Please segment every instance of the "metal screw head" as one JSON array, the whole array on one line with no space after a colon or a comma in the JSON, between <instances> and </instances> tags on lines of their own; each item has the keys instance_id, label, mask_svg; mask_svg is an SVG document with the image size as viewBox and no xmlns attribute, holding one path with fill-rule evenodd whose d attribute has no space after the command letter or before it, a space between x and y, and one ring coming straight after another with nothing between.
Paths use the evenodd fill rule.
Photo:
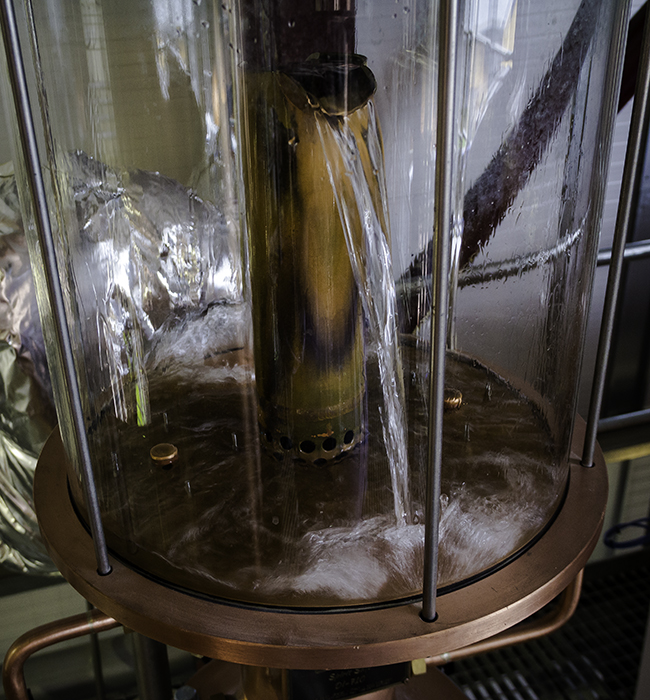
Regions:
<instances>
[{"instance_id":1,"label":"metal screw head","mask_svg":"<svg viewBox=\"0 0 650 700\"><path fill-rule=\"evenodd\" d=\"M461 407L463 398L460 390L453 388L445 388L444 393L444 410L447 411L456 410Z\"/></svg>"},{"instance_id":2,"label":"metal screw head","mask_svg":"<svg viewBox=\"0 0 650 700\"><path fill-rule=\"evenodd\" d=\"M160 466L168 465L175 461L178 456L178 450L176 446L170 443L159 443L150 449L150 456L153 462Z\"/></svg>"}]
</instances>

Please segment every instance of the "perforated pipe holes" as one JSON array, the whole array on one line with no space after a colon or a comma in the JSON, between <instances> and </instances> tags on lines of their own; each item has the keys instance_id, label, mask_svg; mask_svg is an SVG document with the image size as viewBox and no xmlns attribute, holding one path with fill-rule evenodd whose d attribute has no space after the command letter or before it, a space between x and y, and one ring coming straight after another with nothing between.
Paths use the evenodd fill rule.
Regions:
<instances>
[{"instance_id":1,"label":"perforated pipe holes","mask_svg":"<svg viewBox=\"0 0 650 700\"><path fill-rule=\"evenodd\" d=\"M311 435L301 440L279 431L274 432L260 424L260 433L262 444L274 460L280 462L284 461L285 457L292 458L302 463L310 463L320 466L325 465L332 461L341 459L344 455L362 441L363 430L342 428L338 433L326 434L322 436Z\"/></svg>"}]
</instances>

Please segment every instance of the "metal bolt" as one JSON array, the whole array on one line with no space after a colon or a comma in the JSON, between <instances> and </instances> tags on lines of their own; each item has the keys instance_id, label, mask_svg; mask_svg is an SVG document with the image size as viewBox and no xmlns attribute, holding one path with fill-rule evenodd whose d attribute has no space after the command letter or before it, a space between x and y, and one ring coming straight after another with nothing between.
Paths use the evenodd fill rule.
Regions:
<instances>
[{"instance_id":1,"label":"metal bolt","mask_svg":"<svg viewBox=\"0 0 650 700\"><path fill-rule=\"evenodd\" d=\"M150 456L154 463L160 466L165 466L170 464L176 460L178 456L178 450L175 445L168 443L160 443L151 448L150 452Z\"/></svg>"},{"instance_id":2,"label":"metal bolt","mask_svg":"<svg viewBox=\"0 0 650 700\"><path fill-rule=\"evenodd\" d=\"M461 407L463 398L460 390L453 388L445 388L444 393L444 410L447 411L456 410Z\"/></svg>"}]
</instances>

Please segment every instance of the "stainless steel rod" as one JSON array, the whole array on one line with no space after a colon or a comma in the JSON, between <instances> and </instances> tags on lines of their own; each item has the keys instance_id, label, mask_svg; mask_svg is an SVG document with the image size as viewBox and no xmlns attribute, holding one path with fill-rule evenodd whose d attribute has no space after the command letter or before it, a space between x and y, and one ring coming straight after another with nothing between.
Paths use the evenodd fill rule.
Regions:
<instances>
[{"instance_id":1,"label":"stainless steel rod","mask_svg":"<svg viewBox=\"0 0 650 700\"><path fill-rule=\"evenodd\" d=\"M92 469L78 382L76 375L73 355L62 290L58 274L55 249L36 137L19 37L12 0L0 0L0 21L12 91L16 109L20 140L24 156L26 173L32 201L36 229L43 258L45 278L52 310L58 348L61 354L64 377L69 397L77 451L81 464L84 491L99 573L103 575L111 572L100 514L96 489Z\"/></svg>"},{"instance_id":2,"label":"stainless steel rod","mask_svg":"<svg viewBox=\"0 0 650 700\"><path fill-rule=\"evenodd\" d=\"M603 418L598 421L598 433L602 433L629 427L634 427L650 423L650 409L645 409L637 411L623 414L615 416Z\"/></svg>"},{"instance_id":3,"label":"stainless steel rod","mask_svg":"<svg viewBox=\"0 0 650 700\"><path fill-rule=\"evenodd\" d=\"M631 123L624 168L612 250L612 260L608 276L602 321L596 360L596 367L592 390L581 464L586 467L593 467L599 419L605 383L623 267L627 233L631 223L633 206L643 169L645 149L645 142L650 114L648 103L650 95L650 13L647 13L639 69L637 79Z\"/></svg>"},{"instance_id":4,"label":"stainless steel rod","mask_svg":"<svg viewBox=\"0 0 650 700\"><path fill-rule=\"evenodd\" d=\"M172 685L167 645L136 633L134 637L134 644L136 663L136 675L139 700L170 700L172 696Z\"/></svg>"},{"instance_id":5,"label":"stainless steel rod","mask_svg":"<svg viewBox=\"0 0 650 700\"><path fill-rule=\"evenodd\" d=\"M429 397L429 420L424 564L422 619L430 623L436 619L436 599L440 505L445 365L449 292L449 265L452 206L452 176L454 133L454 100L457 21L458 13L457 0L444 0L440 2L439 15L438 107L436 141L435 200L435 225L436 251L432 293L433 307L431 330L431 355Z\"/></svg>"},{"instance_id":6,"label":"stainless steel rod","mask_svg":"<svg viewBox=\"0 0 650 700\"><path fill-rule=\"evenodd\" d=\"M625 246L624 253L624 259L626 262L639 259L644 259L650 257L650 240L642 240L629 243ZM613 251L611 248L605 248L598 251L597 264L599 266L609 265L612 261Z\"/></svg>"}]
</instances>

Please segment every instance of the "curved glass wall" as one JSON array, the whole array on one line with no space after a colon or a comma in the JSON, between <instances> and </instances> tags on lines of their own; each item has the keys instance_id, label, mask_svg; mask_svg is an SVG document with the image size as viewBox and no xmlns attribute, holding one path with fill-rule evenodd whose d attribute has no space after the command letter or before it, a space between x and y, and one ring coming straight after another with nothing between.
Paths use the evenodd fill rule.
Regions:
<instances>
[{"instance_id":1,"label":"curved glass wall","mask_svg":"<svg viewBox=\"0 0 650 700\"><path fill-rule=\"evenodd\" d=\"M354 0L244 0L223 3L143 0L68 3L52 0L31 7L33 43L53 220L104 526L112 553L175 586L244 603L307 608L385 603L417 596L421 589L435 199L437 2ZM614 84L608 58L616 4L600 0L461 2L457 85L453 243L443 456L440 586L460 585L520 552L551 521L565 492L578 371L595 252L611 116L605 107ZM72 445L63 388L55 376L64 443ZM76 456L71 454L70 484L83 513ZM50 323L41 283L43 325Z\"/></svg>"}]
</instances>

